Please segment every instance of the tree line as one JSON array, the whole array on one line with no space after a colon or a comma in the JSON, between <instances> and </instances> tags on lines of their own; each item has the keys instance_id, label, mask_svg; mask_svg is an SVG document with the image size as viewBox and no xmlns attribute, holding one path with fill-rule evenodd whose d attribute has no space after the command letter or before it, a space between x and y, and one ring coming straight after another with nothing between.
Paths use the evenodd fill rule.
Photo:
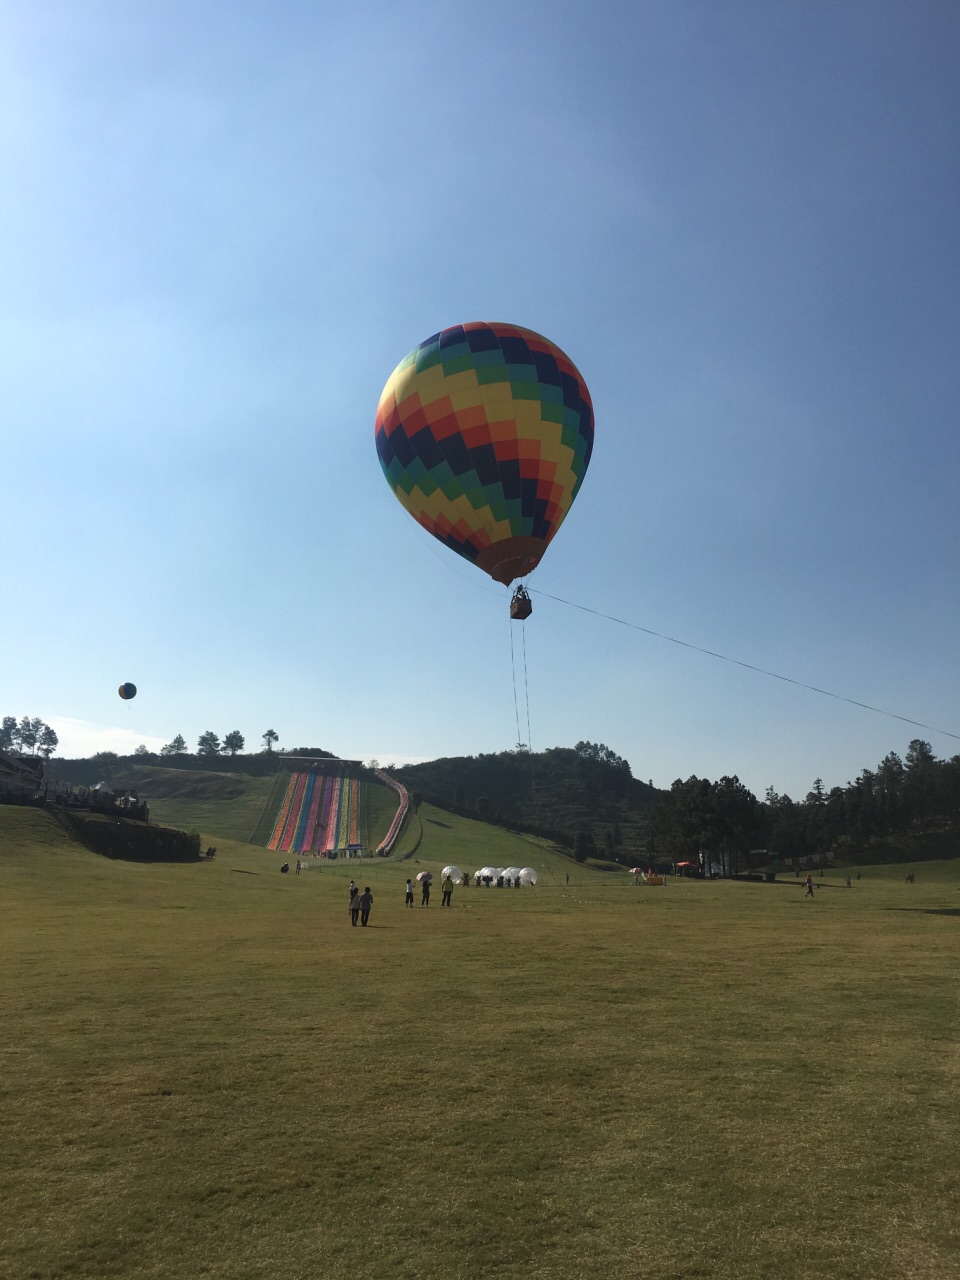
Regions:
<instances>
[{"instance_id":1,"label":"tree line","mask_svg":"<svg viewBox=\"0 0 960 1280\"><path fill-rule=\"evenodd\" d=\"M631 768L627 760L619 756L603 743L592 743L588 741L581 741L575 744L574 750L576 754L586 760L594 760L624 771L628 776L632 776Z\"/></svg>"},{"instance_id":2,"label":"tree line","mask_svg":"<svg viewBox=\"0 0 960 1280\"><path fill-rule=\"evenodd\" d=\"M782 858L815 855L842 845L864 845L880 839L954 824L960 814L960 754L946 761L936 758L929 743L914 738L903 759L893 751L873 770L864 769L853 782L826 790L818 777L802 802L768 788L762 803L733 775L714 782L694 776L684 780L678 779L659 798L654 821L652 852L683 854L695 860L701 852L726 855L734 871L767 861L772 851Z\"/></svg>"},{"instance_id":3,"label":"tree line","mask_svg":"<svg viewBox=\"0 0 960 1280\"><path fill-rule=\"evenodd\" d=\"M41 719L24 716L18 721L16 716L3 716L0 725L0 752L8 752L14 750L19 754L40 755L48 759L59 743L57 733Z\"/></svg>"},{"instance_id":4,"label":"tree line","mask_svg":"<svg viewBox=\"0 0 960 1280\"><path fill-rule=\"evenodd\" d=\"M237 729L226 734L222 741L214 731L206 731L198 737L196 755L208 757L227 754L231 757L243 752L246 740L243 734ZM161 748L159 755L166 758L177 757L188 754L187 743L183 736L178 734L168 743ZM278 742L279 736L272 728L261 734L265 752L271 752L274 744ZM140 756L151 755L147 747L140 745L133 754Z\"/></svg>"}]
</instances>

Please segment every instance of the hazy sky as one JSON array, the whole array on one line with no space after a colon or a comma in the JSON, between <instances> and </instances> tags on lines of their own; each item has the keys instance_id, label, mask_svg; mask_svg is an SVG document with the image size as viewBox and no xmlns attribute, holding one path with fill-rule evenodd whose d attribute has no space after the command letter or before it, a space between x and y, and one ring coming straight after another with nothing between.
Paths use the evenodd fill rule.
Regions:
<instances>
[{"instance_id":1,"label":"hazy sky","mask_svg":"<svg viewBox=\"0 0 960 1280\"><path fill-rule=\"evenodd\" d=\"M10 0L0 7L0 475L4 522L0 714L40 716L58 730L65 755L241 730L252 749L272 727L282 743L389 761L502 750L517 742L506 591L432 540L406 515L382 477L373 441L377 397L399 359L438 328L473 319L504 320L543 332L574 359L593 393L596 449L578 500L530 587L960 735L960 254L960 8L939 0L651 2L238 3ZM960 744L538 597L525 633L532 748L602 740L660 787L681 776L735 773L761 796L768 784L802 798L817 775L832 787L920 735L947 758ZM119 702L120 681L138 684L136 701Z\"/></svg>"}]
</instances>

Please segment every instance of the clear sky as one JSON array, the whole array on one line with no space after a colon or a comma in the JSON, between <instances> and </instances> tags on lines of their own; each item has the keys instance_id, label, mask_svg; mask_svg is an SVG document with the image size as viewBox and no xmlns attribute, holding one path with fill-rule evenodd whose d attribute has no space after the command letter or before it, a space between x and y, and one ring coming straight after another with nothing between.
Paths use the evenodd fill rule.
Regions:
<instances>
[{"instance_id":1,"label":"clear sky","mask_svg":"<svg viewBox=\"0 0 960 1280\"><path fill-rule=\"evenodd\" d=\"M543 332L578 364L595 400L596 448L581 493L530 587L960 735L960 169L960 8L937 0L729 0L341 2L7 0L0 10L0 484L4 522L0 713L43 717L71 755L241 730L250 749L273 727L286 747L310 745L381 762L503 750L517 743L506 591L423 533L392 496L375 455L374 418L381 388L400 358L437 329L472 319L504 320ZM659 787L690 775L736 774L760 796L768 785L802 798L816 777L840 786L919 735L948 758L959 743L537 597L525 631L532 749L602 740ZM135 702L117 699L121 680L138 684Z\"/></svg>"}]
</instances>

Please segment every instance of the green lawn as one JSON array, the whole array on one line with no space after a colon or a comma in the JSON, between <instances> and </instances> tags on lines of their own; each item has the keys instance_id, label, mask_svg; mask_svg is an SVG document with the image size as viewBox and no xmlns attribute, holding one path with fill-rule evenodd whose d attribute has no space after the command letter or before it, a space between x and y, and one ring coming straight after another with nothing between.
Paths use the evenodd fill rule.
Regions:
<instances>
[{"instance_id":1,"label":"green lawn","mask_svg":"<svg viewBox=\"0 0 960 1280\"><path fill-rule=\"evenodd\" d=\"M142 798L148 802L151 821L188 830L202 830L214 836L246 841L255 829L273 788L275 775L259 777L236 773L227 774L149 767L142 767L131 775Z\"/></svg>"},{"instance_id":2,"label":"green lawn","mask_svg":"<svg viewBox=\"0 0 960 1280\"><path fill-rule=\"evenodd\" d=\"M958 1030L960 863L913 864L917 883L905 885L903 867L868 868L850 890L837 871L810 902L792 879L774 885L671 881L665 888L637 888L625 875L593 873L544 848L423 806L423 844L411 860L311 865L301 877L278 875L279 855L216 835L217 859L190 865L122 863L84 852L44 812L0 807L2 1091L0 1275L35 1280L75 1277L416 1278L420 1280L686 1280L690 1276L744 1280L943 1280L960 1276ZM402 906L405 875L447 861L534 864L542 874L536 890L457 889L451 910ZM352 872L375 889L370 929L350 928L344 889Z\"/></svg>"}]
</instances>

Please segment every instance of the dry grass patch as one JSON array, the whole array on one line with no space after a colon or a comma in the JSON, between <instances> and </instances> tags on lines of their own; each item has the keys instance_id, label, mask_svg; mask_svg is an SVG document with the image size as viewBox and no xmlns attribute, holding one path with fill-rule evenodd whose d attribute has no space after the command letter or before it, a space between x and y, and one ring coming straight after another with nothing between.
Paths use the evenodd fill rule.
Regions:
<instances>
[{"instance_id":1,"label":"dry grass patch","mask_svg":"<svg viewBox=\"0 0 960 1280\"><path fill-rule=\"evenodd\" d=\"M370 929L350 928L344 890L351 866L280 877L274 854L221 840L215 862L190 866L116 865L72 847L32 816L14 835L1 809L3 928L4 1122L0 1184L5 1209L0 1274L22 1277L376 1277L624 1280L681 1278L933 1280L960 1274L957 1228L957 919L936 913L960 905L954 869L906 888L892 876L825 891L811 904L792 886L681 883L650 892L585 872L570 890L552 883L533 891L457 890L453 909L404 910L401 884L412 864L364 867L376 894Z\"/></svg>"}]
</instances>

